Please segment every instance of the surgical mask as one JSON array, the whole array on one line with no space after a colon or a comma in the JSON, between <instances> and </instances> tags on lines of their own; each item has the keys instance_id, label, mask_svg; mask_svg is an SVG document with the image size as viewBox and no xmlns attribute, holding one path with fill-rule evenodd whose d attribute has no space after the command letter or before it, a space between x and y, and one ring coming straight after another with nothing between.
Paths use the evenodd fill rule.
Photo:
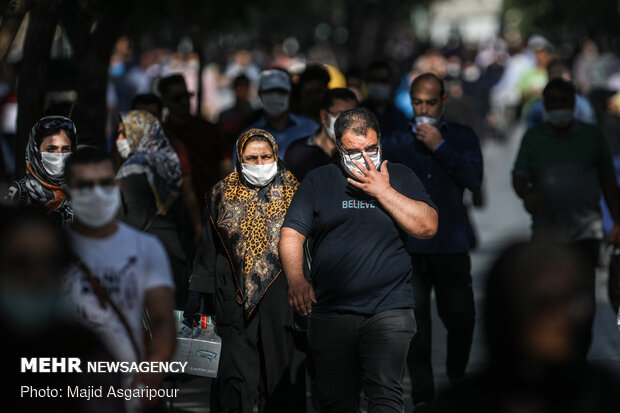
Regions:
<instances>
[{"instance_id":1,"label":"surgical mask","mask_svg":"<svg viewBox=\"0 0 620 413\"><path fill-rule=\"evenodd\" d=\"M332 116L328 114L329 120L329 125L325 127L327 135L328 135L330 139L335 140L335 122L337 118Z\"/></svg>"},{"instance_id":2,"label":"surgical mask","mask_svg":"<svg viewBox=\"0 0 620 413\"><path fill-rule=\"evenodd\" d=\"M562 128L562 127L566 127L572 123L573 117L573 111L570 109L556 109L548 112L547 115L549 123L554 126Z\"/></svg>"},{"instance_id":3,"label":"surgical mask","mask_svg":"<svg viewBox=\"0 0 620 413\"><path fill-rule=\"evenodd\" d=\"M61 292L57 289L53 289L38 293L28 290L22 287L17 287L5 282L0 289L0 310L4 315L6 320L24 333L36 333L42 329L52 326L54 321L64 316L67 311L67 303L63 301Z\"/></svg>"},{"instance_id":4,"label":"surgical mask","mask_svg":"<svg viewBox=\"0 0 620 413\"><path fill-rule=\"evenodd\" d=\"M119 139L117 140L116 141L116 146L119 154L123 159L127 159L129 156L131 152L131 147L129 143L128 139Z\"/></svg>"},{"instance_id":5,"label":"surgical mask","mask_svg":"<svg viewBox=\"0 0 620 413\"><path fill-rule=\"evenodd\" d=\"M342 162L344 167L347 172L352 178L357 179L357 177L351 172L354 171L364 175L360 169L353 163L354 159L357 163L365 164L365 160L361 153L352 156L346 153L341 152L342 156ZM373 163L376 169L379 170L382 161L381 158L381 150L380 148L373 154L368 154L369 158ZM366 164L367 168L369 166Z\"/></svg>"},{"instance_id":6,"label":"surgical mask","mask_svg":"<svg viewBox=\"0 0 620 413\"><path fill-rule=\"evenodd\" d=\"M289 95L280 93L270 93L269 92L261 94L261 100L265 113L272 117L278 117L287 111L289 107Z\"/></svg>"},{"instance_id":7,"label":"surgical mask","mask_svg":"<svg viewBox=\"0 0 620 413\"><path fill-rule=\"evenodd\" d=\"M257 165L242 163L242 173L246 180L251 184L257 187L262 187L268 184L273 179L277 172L277 161L269 164Z\"/></svg>"},{"instance_id":8,"label":"surgical mask","mask_svg":"<svg viewBox=\"0 0 620 413\"><path fill-rule=\"evenodd\" d=\"M426 116L416 116L415 118L415 122L416 126L418 126L422 124L427 124L434 125L437 123L437 119L432 117Z\"/></svg>"},{"instance_id":9,"label":"surgical mask","mask_svg":"<svg viewBox=\"0 0 620 413\"><path fill-rule=\"evenodd\" d=\"M103 188L98 185L91 189L71 190L71 205L78 220L85 225L92 228L99 228L104 226L114 220L120 207L120 189L116 186Z\"/></svg>"},{"instance_id":10,"label":"surgical mask","mask_svg":"<svg viewBox=\"0 0 620 413\"><path fill-rule=\"evenodd\" d=\"M390 85L382 83L371 82L367 84L368 95L371 100L380 102L384 102L388 101L391 95L392 89Z\"/></svg>"},{"instance_id":11,"label":"surgical mask","mask_svg":"<svg viewBox=\"0 0 620 413\"><path fill-rule=\"evenodd\" d=\"M51 177L55 178L59 178L63 176L64 170L64 165L66 160L72 153L61 153L41 152L42 162L44 168Z\"/></svg>"}]
</instances>

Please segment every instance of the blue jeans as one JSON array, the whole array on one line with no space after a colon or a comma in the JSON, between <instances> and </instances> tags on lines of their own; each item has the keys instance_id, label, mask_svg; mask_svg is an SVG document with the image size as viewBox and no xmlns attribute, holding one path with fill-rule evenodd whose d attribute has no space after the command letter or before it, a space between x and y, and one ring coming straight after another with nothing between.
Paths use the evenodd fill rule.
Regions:
<instances>
[{"instance_id":1,"label":"blue jeans","mask_svg":"<svg viewBox=\"0 0 620 413\"><path fill-rule=\"evenodd\" d=\"M318 400L322 413L352 413L357 412L360 388L368 401L368 413L391 412L404 412L403 382L407 353L410 342L417 329L413 309L393 309L373 315L366 315L347 313L312 313L308 325L308 345L315 365L316 373Z\"/></svg>"}]
</instances>

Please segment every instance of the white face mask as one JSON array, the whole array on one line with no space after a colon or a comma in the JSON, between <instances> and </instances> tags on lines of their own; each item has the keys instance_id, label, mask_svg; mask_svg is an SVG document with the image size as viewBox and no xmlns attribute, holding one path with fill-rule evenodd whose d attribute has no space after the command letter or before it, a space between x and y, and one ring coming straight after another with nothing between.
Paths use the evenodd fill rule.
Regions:
<instances>
[{"instance_id":1,"label":"white face mask","mask_svg":"<svg viewBox=\"0 0 620 413\"><path fill-rule=\"evenodd\" d=\"M92 228L99 228L104 226L114 220L120 207L120 189L116 186L104 188L100 186L96 186L91 190L71 190L71 205L78 220L85 225Z\"/></svg>"},{"instance_id":2,"label":"white face mask","mask_svg":"<svg viewBox=\"0 0 620 413\"><path fill-rule=\"evenodd\" d=\"M427 124L434 125L437 123L437 119L432 117L424 116L416 116L415 119L416 126L418 126L422 124Z\"/></svg>"},{"instance_id":3,"label":"white face mask","mask_svg":"<svg viewBox=\"0 0 620 413\"><path fill-rule=\"evenodd\" d=\"M388 84L372 82L367 84L367 89L369 98L374 101L381 102L387 102L390 98L392 91L392 87Z\"/></svg>"},{"instance_id":4,"label":"white face mask","mask_svg":"<svg viewBox=\"0 0 620 413\"><path fill-rule=\"evenodd\" d=\"M272 92L267 92L262 94L261 95L261 100L265 113L272 117L278 117L288 110L289 106L289 95L280 93Z\"/></svg>"},{"instance_id":5,"label":"white face mask","mask_svg":"<svg viewBox=\"0 0 620 413\"><path fill-rule=\"evenodd\" d=\"M41 152L43 166L49 175L54 178L59 178L63 176L64 170L64 165L66 160L72 153L59 153Z\"/></svg>"},{"instance_id":6,"label":"white face mask","mask_svg":"<svg viewBox=\"0 0 620 413\"><path fill-rule=\"evenodd\" d=\"M353 178L357 179L351 171L357 172L363 175L361 171L353 162L353 160L363 165L365 164L365 160L361 154L352 156L342 152L342 159L345 169L349 174ZM381 155L381 148L377 152L373 154L368 154L369 158L373 163L376 169L379 170L382 162ZM365 167L368 167L367 163Z\"/></svg>"},{"instance_id":7,"label":"white face mask","mask_svg":"<svg viewBox=\"0 0 620 413\"><path fill-rule=\"evenodd\" d=\"M336 119L338 118L331 116L333 115L328 114L329 121L329 125L325 127L326 132L330 139L335 140L335 128L334 130Z\"/></svg>"},{"instance_id":8,"label":"white face mask","mask_svg":"<svg viewBox=\"0 0 620 413\"><path fill-rule=\"evenodd\" d=\"M269 164L257 165L242 163L242 173L246 180L251 184L257 187L262 187L268 184L275 176L277 172L277 161Z\"/></svg>"},{"instance_id":9,"label":"white face mask","mask_svg":"<svg viewBox=\"0 0 620 413\"><path fill-rule=\"evenodd\" d=\"M131 148L128 140L126 139L119 139L121 140L116 140L116 146L119 154L123 159L127 159L129 156L131 152Z\"/></svg>"},{"instance_id":10,"label":"white face mask","mask_svg":"<svg viewBox=\"0 0 620 413\"><path fill-rule=\"evenodd\" d=\"M566 127L572 123L573 117L573 111L570 109L556 109L548 112L547 115L550 124L557 127L561 128Z\"/></svg>"}]
</instances>

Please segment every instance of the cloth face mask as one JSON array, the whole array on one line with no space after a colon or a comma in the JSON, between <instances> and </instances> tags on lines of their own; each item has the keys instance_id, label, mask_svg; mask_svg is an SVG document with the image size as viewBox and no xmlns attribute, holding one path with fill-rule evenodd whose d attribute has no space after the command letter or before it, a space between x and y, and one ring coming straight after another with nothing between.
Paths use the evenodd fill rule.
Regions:
<instances>
[{"instance_id":1,"label":"cloth face mask","mask_svg":"<svg viewBox=\"0 0 620 413\"><path fill-rule=\"evenodd\" d=\"M54 178L58 178L62 176L64 172L64 165L66 160L72 153L58 153L42 152L41 155L42 159L42 163L45 169L50 176Z\"/></svg>"},{"instance_id":2,"label":"cloth face mask","mask_svg":"<svg viewBox=\"0 0 620 413\"><path fill-rule=\"evenodd\" d=\"M357 154L352 156L341 152L343 165L348 174L353 178L356 179L358 178L351 172L353 171L357 172L363 175L362 171L352 162L355 161L361 163L365 163L364 159L362 154ZM379 170L382 162L381 157L381 151L379 148L376 153L372 154L368 154L369 158L373 163L376 169Z\"/></svg>"},{"instance_id":3,"label":"cloth face mask","mask_svg":"<svg viewBox=\"0 0 620 413\"><path fill-rule=\"evenodd\" d=\"M273 93L265 93L261 95L261 100L263 107L264 111L270 116L274 117L278 117L288 110L289 106L289 94Z\"/></svg>"},{"instance_id":4,"label":"cloth face mask","mask_svg":"<svg viewBox=\"0 0 620 413\"><path fill-rule=\"evenodd\" d=\"M123 159L127 159L130 155L131 149L129 142L127 139L119 139L121 140L116 140L116 146L119 154Z\"/></svg>"},{"instance_id":5,"label":"cloth face mask","mask_svg":"<svg viewBox=\"0 0 620 413\"><path fill-rule=\"evenodd\" d=\"M257 187L262 187L268 184L275 176L277 172L277 161L269 164L259 165L255 165L242 163L242 173L246 180L251 184Z\"/></svg>"},{"instance_id":6,"label":"cloth face mask","mask_svg":"<svg viewBox=\"0 0 620 413\"><path fill-rule=\"evenodd\" d=\"M120 207L120 189L116 186L107 187L103 188L98 185L91 189L79 190L71 190L71 204L78 220L88 227L99 228L109 223L115 218Z\"/></svg>"}]
</instances>

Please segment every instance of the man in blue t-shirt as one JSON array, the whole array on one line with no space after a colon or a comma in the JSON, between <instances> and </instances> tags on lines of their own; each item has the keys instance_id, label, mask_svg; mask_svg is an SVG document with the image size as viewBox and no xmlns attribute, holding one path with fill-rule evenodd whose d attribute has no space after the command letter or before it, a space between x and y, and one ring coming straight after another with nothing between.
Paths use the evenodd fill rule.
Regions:
<instances>
[{"instance_id":1,"label":"man in blue t-shirt","mask_svg":"<svg viewBox=\"0 0 620 413\"><path fill-rule=\"evenodd\" d=\"M404 411L402 383L408 346L416 328L413 310L414 299L410 281L412 270L405 243L408 235L420 238L431 238L436 232L438 219L436 209L416 175L407 167L397 164L389 164L382 160L379 126L376 118L367 108L355 108L340 114L334 126L341 164L334 163L315 169L308 174L292 200L282 228L280 244L280 256L289 286L289 303L298 313L308 316L308 343L316 373L318 400L323 411L355 411L361 385L371 410L380 406L395 411ZM304 277L302 266L304 241L312 237L311 258L311 285Z\"/></svg>"},{"instance_id":2,"label":"man in blue t-shirt","mask_svg":"<svg viewBox=\"0 0 620 413\"><path fill-rule=\"evenodd\" d=\"M475 311L472 284L466 209L463 203L463 193L465 189L476 191L480 189L483 172L483 161L478 138L473 130L467 126L444 120L443 108L448 98L442 80L432 73L418 75L411 86L410 93L415 116L408 132L395 136L386 143L386 158L411 167L418 176L440 211L439 228L435 237L430 240L409 239L407 247L412 257L414 271L413 282L416 303L415 314L418 325L418 331L411 344L408 356L408 366L412 384L412 396L416 411L420 412L430 408L434 397L434 383L431 359L431 293L434 288L438 312L448 332L446 370L451 383L464 379L472 342L475 320Z\"/></svg>"}]
</instances>

